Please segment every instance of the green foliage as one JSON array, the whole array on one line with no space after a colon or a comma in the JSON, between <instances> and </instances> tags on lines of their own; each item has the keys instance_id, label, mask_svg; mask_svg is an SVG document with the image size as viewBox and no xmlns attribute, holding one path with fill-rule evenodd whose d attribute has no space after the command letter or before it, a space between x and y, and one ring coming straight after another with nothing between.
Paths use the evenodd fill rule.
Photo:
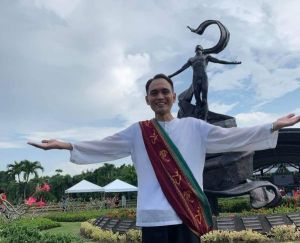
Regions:
<instances>
[{"instance_id":1,"label":"green foliage","mask_svg":"<svg viewBox=\"0 0 300 243\"><path fill-rule=\"evenodd\" d=\"M89 222L82 222L81 225L80 231L82 235L88 238L90 238L99 242L105 242L109 243L114 242L124 242L122 243L129 242L141 242L141 231L139 230L130 230L126 233L122 234L118 233L119 232L113 233L114 232L108 230L104 230L96 226Z\"/></svg>"},{"instance_id":2,"label":"green foliage","mask_svg":"<svg viewBox=\"0 0 300 243\"><path fill-rule=\"evenodd\" d=\"M83 243L83 241L79 238L70 234L61 234L63 233L56 234L46 233L42 235L41 243Z\"/></svg>"},{"instance_id":3,"label":"green foliage","mask_svg":"<svg viewBox=\"0 0 300 243\"><path fill-rule=\"evenodd\" d=\"M254 231L248 230L244 230L242 231L212 231L206 234L201 237L201 242L212 243L217 243L236 242L254 243L259 242L267 242L271 240L266 236Z\"/></svg>"},{"instance_id":4,"label":"green foliage","mask_svg":"<svg viewBox=\"0 0 300 243\"><path fill-rule=\"evenodd\" d=\"M73 183L73 178L69 175L63 175L57 174L51 177L47 180L50 186L51 186L51 190L50 191L58 200L62 198L65 192L64 191L76 183L74 181Z\"/></svg>"},{"instance_id":5,"label":"green foliage","mask_svg":"<svg viewBox=\"0 0 300 243\"><path fill-rule=\"evenodd\" d=\"M24 197L27 197L33 194L37 185L46 182L51 186L51 193L55 196L48 199L51 201L60 201L66 189L77 183L83 179L85 179L93 183L103 186L117 178L125 181L130 184L137 185L137 176L133 165L123 165L117 168L115 165L106 163L94 171L86 171L72 177L69 175L61 175L62 170L58 169L56 170L57 174L51 177L48 176L39 178L37 172L44 169L42 167L37 161L33 162L26 160L17 162L8 165L8 171L0 171L0 188L3 188L7 192L8 200L15 204L24 203ZM86 199L90 198L92 194L81 194L80 197ZM30 180L30 175L34 175L37 176Z\"/></svg>"},{"instance_id":6,"label":"green foliage","mask_svg":"<svg viewBox=\"0 0 300 243\"><path fill-rule=\"evenodd\" d=\"M30 242L37 242L41 240L41 235L37 229L30 228L25 226L20 226L12 225L14 226L7 227L3 227L0 232L0 236L5 239L8 243L13 243L17 242L21 243Z\"/></svg>"},{"instance_id":7,"label":"green foliage","mask_svg":"<svg viewBox=\"0 0 300 243\"><path fill-rule=\"evenodd\" d=\"M41 243L81 243L82 241L77 237L71 235L65 234L59 234L41 233L38 229L25 226L15 225L11 225L8 227L3 227L0 231L0 236L5 241L3 242L12 243L16 243L14 242L22 243L26 243L30 242Z\"/></svg>"},{"instance_id":8,"label":"green foliage","mask_svg":"<svg viewBox=\"0 0 300 243\"><path fill-rule=\"evenodd\" d=\"M76 212L52 213L45 216L43 217L59 222L81 222L100 217L102 216L124 218L131 218L135 219L136 215L136 213L135 209L125 209L121 208L119 209L106 209L96 210L84 211Z\"/></svg>"},{"instance_id":9,"label":"green foliage","mask_svg":"<svg viewBox=\"0 0 300 243\"><path fill-rule=\"evenodd\" d=\"M298 209L281 206L274 208L268 208L254 209L248 210L250 211L245 210L240 213L238 213L238 215L245 216L255 215L262 214L264 215L269 214L282 214L291 213L297 211L299 208Z\"/></svg>"},{"instance_id":10,"label":"green foliage","mask_svg":"<svg viewBox=\"0 0 300 243\"><path fill-rule=\"evenodd\" d=\"M291 241L300 240L300 230L295 227L297 226L293 225L281 225L272 228L270 234L276 241L281 241L279 242L286 241Z\"/></svg>"},{"instance_id":11,"label":"green foliage","mask_svg":"<svg viewBox=\"0 0 300 243\"><path fill-rule=\"evenodd\" d=\"M42 198L47 202L51 202L56 200L56 198L51 192L47 191L37 191L31 195L35 198L39 198L38 199Z\"/></svg>"},{"instance_id":12,"label":"green foliage","mask_svg":"<svg viewBox=\"0 0 300 243\"><path fill-rule=\"evenodd\" d=\"M247 211L251 209L248 197L238 197L234 198L223 198L219 199L218 203L219 205L219 212L222 213L236 213L244 211Z\"/></svg>"},{"instance_id":13,"label":"green foliage","mask_svg":"<svg viewBox=\"0 0 300 243\"><path fill-rule=\"evenodd\" d=\"M122 208L118 209L111 209L106 212L104 210L103 215L104 215L108 217L115 218L126 218L135 219L136 217L136 210L134 209L125 209Z\"/></svg>"},{"instance_id":14,"label":"green foliage","mask_svg":"<svg viewBox=\"0 0 300 243\"><path fill-rule=\"evenodd\" d=\"M50 219L54 221L61 222L82 222L90 219L99 217L104 214L102 210L92 210L90 211L71 212L60 213L62 212L56 213L52 213L45 216L43 217Z\"/></svg>"},{"instance_id":15,"label":"green foliage","mask_svg":"<svg viewBox=\"0 0 300 243\"><path fill-rule=\"evenodd\" d=\"M43 230L52 228L61 226L60 225L60 223L56 222L46 218L41 217L38 217L34 218L22 218L14 221L10 223L5 225L5 228L9 227L13 227L17 226L19 227L23 227L23 226L27 228Z\"/></svg>"},{"instance_id":16,"label":"green foliage","mask_svg":"<svg viewBox=\"0 0 300 243\"><path fill-rule=\"evenodd\" d=\"M282 200L281 206L297 209L298 208L299 210L300 204L300 197L296 198L287 196L285 197L283 197Z\"/></svg>"}]
</instances>

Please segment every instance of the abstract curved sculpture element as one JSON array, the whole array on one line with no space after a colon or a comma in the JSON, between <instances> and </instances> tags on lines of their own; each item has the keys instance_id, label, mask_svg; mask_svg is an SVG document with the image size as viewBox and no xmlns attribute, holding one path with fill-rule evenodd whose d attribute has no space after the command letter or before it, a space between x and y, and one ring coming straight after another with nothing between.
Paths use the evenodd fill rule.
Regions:
<instances>
[{"instance_id":1,"label":"abstract curved sculpture element","mask_svg":"<svg viewBox=\"0 0 300 243\"><path fill-rule=\"evenodd\" d=\"M229 41L230 37L230 33L226 27L219 21L215 20L206 20L197 27L199 28L194 29L189 26L187 26L191 31L200 35L202 35L207 27L210 25L215 24L219 27L220 33L220 37L218 43L214 46L210 48L206 49L203 49L203 54L207 54L214 53L216 54L224 50L226 47Z\"/></svg>"},{"instance_id":2,"label":"abstract curved sculpture element","mask_svg":"<svg viewBox=\"0 0 300 243\"><path fill-rule=\"evenodd\" d=\"M254 152L248 151L250 152L234 152L218 154L207 154L206 159L203 178L204 185L204 190L210 202L213 214L218 215L218 208L217 197L233 197L248 194L250 195L250 202L252 207L257 209L263 207L273 207L278 205L281 201L281 197L277 187L268 181L249 181L249 179L252 175L253 171L253 158ZM236 123L234 117L224 115L210 112L208 114L208 121L209 123L223 127L236 127Z\"/></svg>"}]
</instances>

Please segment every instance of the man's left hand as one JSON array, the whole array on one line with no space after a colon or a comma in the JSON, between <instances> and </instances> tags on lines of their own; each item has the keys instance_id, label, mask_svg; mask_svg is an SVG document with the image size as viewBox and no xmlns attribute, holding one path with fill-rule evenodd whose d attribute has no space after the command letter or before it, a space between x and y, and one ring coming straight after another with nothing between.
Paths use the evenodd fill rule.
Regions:
<instances>
[{"instance_id":1,"label":"man's left hand","mask_svg":"<svg viewBox=\"0 0 300 243\"><path fill-rule=\"evenodd\" d=\"M273 124L273 130L276 131L282 128L292 126L297 123L300 122L300 116L296 116L296 115L292 113L280 118L276 121Z\"/></svg>"}]
</instances>

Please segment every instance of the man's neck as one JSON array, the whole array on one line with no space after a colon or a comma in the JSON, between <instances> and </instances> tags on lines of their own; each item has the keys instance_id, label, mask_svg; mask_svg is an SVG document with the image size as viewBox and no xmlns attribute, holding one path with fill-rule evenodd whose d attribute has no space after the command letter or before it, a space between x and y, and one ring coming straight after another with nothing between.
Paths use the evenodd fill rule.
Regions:
<instances>
[{"instance_id":1,"label":"man's neck","mask_svg":"<svg viewBox=\"0 0 300 243\"><path fill-rule=\"evenodd\" d=\"M171 115L173 114L166 114L164 115L156 114L155 117L156 120L160 121L164 121L164 122L173 120L175 118Z\"/></svg>"}]
</instances>

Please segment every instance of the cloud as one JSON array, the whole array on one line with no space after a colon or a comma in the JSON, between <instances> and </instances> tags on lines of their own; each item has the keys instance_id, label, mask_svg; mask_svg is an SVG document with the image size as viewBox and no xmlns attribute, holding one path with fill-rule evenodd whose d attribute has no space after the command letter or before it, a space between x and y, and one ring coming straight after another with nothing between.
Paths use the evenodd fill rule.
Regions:
<instances>
[{"instance_id":1,"label":"cloud","mask_svg":"<svg viewBox=\"0 0 300 243\"><path fill-rule=\"evenodd\" d=\"M300 51L300 28L299 24L300 18L298 11L299 6L299 2L296 0L292 0L288 2L289 3L285 2L277 1L277 3L273 5L273 13L277 18L273 18L275 29L278 36L286 45L291 51Z\"/></svg>"},{"instance_id":2,"label":"cloud","mask_svg":"<svg viewBox=\"0 0 300 243\"><path fill-rule=\"evenodd\" d=\"M226 114L230 111L239 104L237 102L232 104L227 104L219 102L214 102L209 105L209 109L214 112L222 114Z\"/></svg>"},{"instance_id":3,"label":"cloud","mask_svg":"<svg viewBox=\"0 0 300 243\"><path fill-rule=\"evenodd\" d=\"M242 113L238 114L235 116L237 123L238 127L242 127L251 126L262 124L262 120L264 124L265 123L270 123L276 120L279 117L275 114L271 114L262 112L253 112L249 113Z\"/></svg>"},{"instance_id":4,"label":"cloud","mask_svg":"<svg viewBox=\"0 0 300 243\"><path fill-rule=\"evenodd\" d=\"M14 142L0 141L0 149L6 149L19 148L23 146L19 143Z\"/></svg>"},{"instance_id":5,"label":"cloud","mask_svg":"<svg viewBox=\"0 0 300 243\"><path fill-rule=\"evenodd\" d=\"M237 123L238 127L244 127L248 126L259 125L263 123L271 123L275 121L279 118L288 115L285 113L280 114L261 112L252 112L248 113L240 113L235 116ZM294 114L299 115L300 111L300 108L293 111L290 113L296 113ZM295 125L294 124L293 128L300 128L300 124L299 123Z\"/></svg>"},{"instance_id":6,"label":"cloud","mask_svg":"<svg viewBox=\"0 0 300 243\"><path fill-rule=\"evenodd\" d=\"M264 109L266 104L271 106L275 100L284 101L288 94L299 90L300 83L300 41L298 1L291 0L287 3L280 1L240 1L236 0L207 2L183 0L179 2L174 0L162 1L106 1L36 0L24 1L0 1L0 26L5 35L0 35L0 108L1 112L0 127L1 141L0 145L1 149L23 147L27 139L58 138L64 140L77 140L98 138L115 132L139 120L153 118L153 113L144 100L144 82L155 73L172 73L183 65L194 53L194 45L201 44L208 48L219 39L219 32L215 26L209 27L202 36L192 33L186 29L186 24L196 28L205 19L218 19L230 30L231 38L225 50L214 56L220 59L242 61L242 65L221 65L210 63L207 68L209 83L209 98L224 93L223 99L208 105L223 114L234 109L239 111L238 118L242 125L251 125L262 120L269 121L276 118L276 114L268 114ZM175 87L179 95L191 82L191 69L175 79ZM256 112L248 113L249 109ZM176 108L171 112L176 113Z\"/></svg>"}]
</instances>

